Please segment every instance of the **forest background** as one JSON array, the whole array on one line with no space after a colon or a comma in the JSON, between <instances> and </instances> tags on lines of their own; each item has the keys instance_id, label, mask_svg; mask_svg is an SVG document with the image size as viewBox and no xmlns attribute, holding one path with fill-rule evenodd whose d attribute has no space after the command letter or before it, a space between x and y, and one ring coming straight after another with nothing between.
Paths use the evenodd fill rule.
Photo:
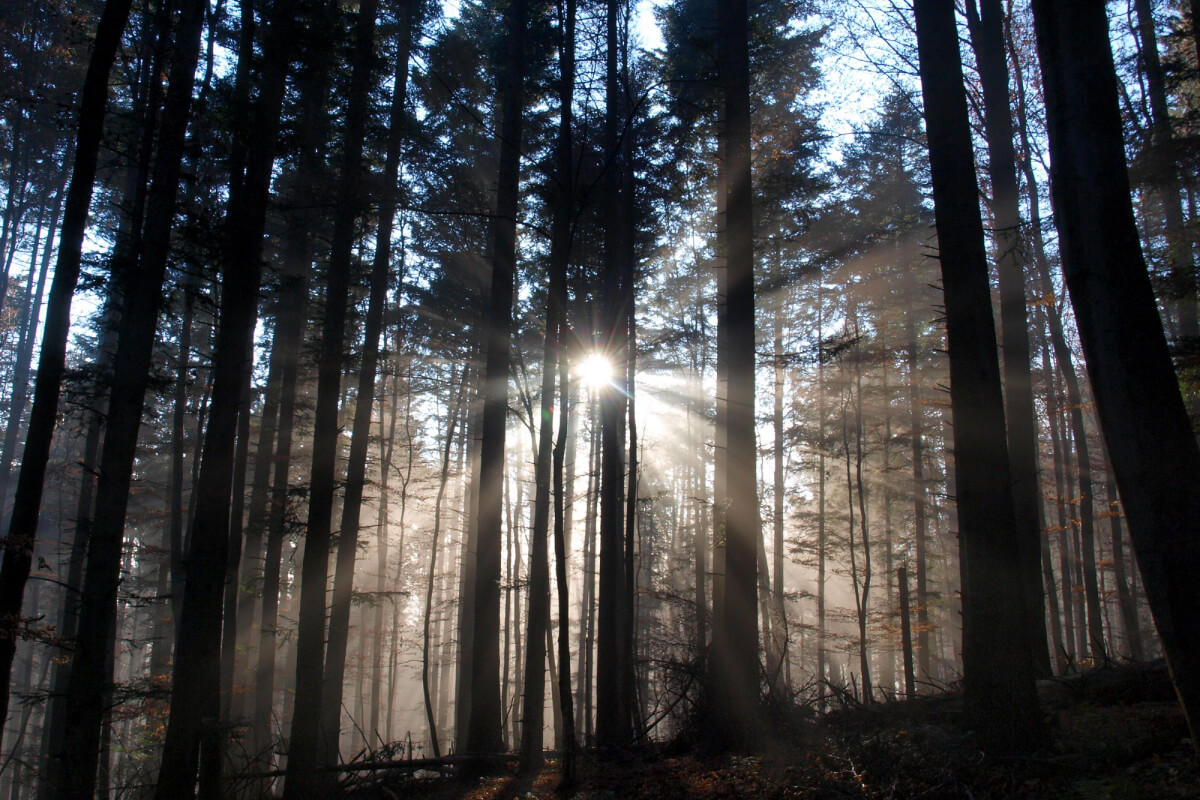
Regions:
<instances>
[{"instance_id":1,"label":"forest background","mask_svg":"<svg viewBox=\"0 0 1200 800\"><path fill-rule=\"evenodd\" d=\"M7 536L0 589L6 680L0 792L18 798L238 793L316 796L329 768L357 754L518 752L526 765L555 750L720 736L733 748L753 740L762 706L825 708L833 697L871 704L964 685L977 723L1037 677L1167 655L1184 709L1196 714L1196 604L1178 578L1196 557L1188 510L1200 496L1192 430L1199 406L1195 251L1198 99L1195 3L1109 2L1099 53L1110 52L1119 177L1126 174L1135 268L1150 278L1152 319L1129 341L1171 369L1168 384L1122 375L1135 417L1191 419L1131 451L1098 387L1113 385L1087 321L1067 297L1075 241L1070 194L1051 185L1056 130L1049 13L1020 2L915 3L761 0L746 8L697 0L653 3L228 0L18 1L0 9L0 404L0 513ZM973 207L981 293L964 305L944 225ZM933 120L959 102L934 85L932 43L953 44L967 148L957 150ZM1032 695L980 734L1004 750L1036 730ZM1175 494L1165 527L1126 503L1153 498L1120 465ZM993 390L966 397L965 363L991 364ZM973 360L955 337L965 318L992 341ZM1101 314L1144 321L1133 298L1119 295ZM973 182L950 205L942 162ZM979 504L989 482L1007 509ZM967 424L963 409L998 411ZM1099 227L1125 230L1098 209Z\"/></svg>"}]
</instances>

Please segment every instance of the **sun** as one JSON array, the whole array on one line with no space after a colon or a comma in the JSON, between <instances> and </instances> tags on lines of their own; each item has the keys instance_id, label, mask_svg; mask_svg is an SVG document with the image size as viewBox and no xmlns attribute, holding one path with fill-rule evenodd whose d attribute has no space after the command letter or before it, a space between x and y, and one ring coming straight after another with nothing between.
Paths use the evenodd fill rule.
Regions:
<instances>
[{"instance_id":1,"label":"sun","mask_svg":"<svg viewBox=\"0 0 1200 800\"><path fill-rule=\"evenodd\" d=\"M576 367L576 376L587 386L591 388L598 388L608 385L612 379L612 365L606 357L598 353L592 353L582 360Z\"/></svg>"}]
</instances>

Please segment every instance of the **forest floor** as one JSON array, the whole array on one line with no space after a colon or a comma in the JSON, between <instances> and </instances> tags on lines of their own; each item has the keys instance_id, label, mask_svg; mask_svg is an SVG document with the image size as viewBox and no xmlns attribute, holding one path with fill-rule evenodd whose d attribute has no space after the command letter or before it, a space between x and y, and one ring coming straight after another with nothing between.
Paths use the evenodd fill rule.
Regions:
<instances>
[{"instance_id":1,"label":"forest floor","mask_svg":"<svg viewBox=\"0 0 1200 800\"><path fill-rule=\"evenodd\" d=\"M552 759L538 772L520 777L508 768L482 778L418 772L416 777L381 772L345 791L346 799L415 798L421 800L643 800L766 798L781 800L863 798L874 800L1020 798L1061 798L1065 800L1170 800L1200 797L1200 767L1164 669L1159 666L1098 670L1039 684L1039 689L1051 742L1032 757L1002 759L984 756L956 721L961 714L960 696L950 692L906 702L878 703L866 708L846 708L775 735L754 756L636 753L602 761L583 753L574 790L558 795L559 763Z\"/></svg>"}]
</instances>

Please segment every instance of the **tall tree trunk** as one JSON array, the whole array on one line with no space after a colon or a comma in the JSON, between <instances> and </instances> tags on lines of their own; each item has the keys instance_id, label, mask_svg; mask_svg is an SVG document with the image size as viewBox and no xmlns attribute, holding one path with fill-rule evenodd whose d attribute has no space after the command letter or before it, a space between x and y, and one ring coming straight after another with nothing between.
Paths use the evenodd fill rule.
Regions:
<instances>
[{"instance_id":1,"label":"tall tree trunk","mask_svg":"<svg viewBox=\"0 0 1200 800\"><path fill-rule=\"evenodd\" d=\"M566 12L560 21L559 131L555 147L555 201L548 282L538 439L535 464L535 493L530 563L530 595L524 693L525 714L520 745L520 767L529 772L542 766L545 663L550 597L548 553L552 477L556 488L555 534L560 603L560 640L567 641L569 613L562 613L567 600L562 499L563 441L553 443L555 374L564 370L564 313L568 264L571 247L571 219L574 175L573 164L572 113L575 67L574 63L575 1L566 0ZM569 684L569 646L564 653L560 647L560 667L566 678L565 720L570 717ZM569 384L564 382L561 390L564 407L569 400ZM563 784L570 785L574 780L564 767ZM572 772L574 753L566 753ZM573 748L573 722L569 734Z\"/></svg>"},{"instance_id":2,"label":"tall tree trunk","mask_svg":"<svg viewBox=\"0 0 1200 800\"><path fill-rule=\"evenodd\" d=\"M249 137L245 176L233 178L222 237L222 297L213 371L212 406L204 439L199 478L193 496L196 511L189 543L184 592L179 621L170 715L155 798L162 800L191 796L196 779L203 735L205 768L201 783L201 795L214 798L219 792L222 747L218 728L220 635L230 513L230 498L235 434L257 314L265 217L288 63L285 48L291 37L292 9L285 0L275 0L265 40L261 89L253 120L236 120L237 128Z\"/></svg>"},{"instance_id":3,"label":"tall tree trunk","mask_svg":"<svg viewBox=\"0 0 1200 800\"><path fill-rule=\"evenodd\" d=\"M74 166L66 199L53 282L51 287L35 385L34 397L0 576L0 622L8 632L0 638L0 719L6 718L9 702L9 688L23 595L31 567L46 472L55 427L65 366L71 302L80 271L82 252L106 111L109 74L129 15L132 0L108 0L100 18L80 99Z\"/></svg>"},{"instance_id":4,"label":"tall tree trunk","mask_svg":"<svg viewBox=\"0 0 1200 800\"><path fill-rule=\"evenodd\" d=\"M1152 180L1156 183L1165 218L1166 254L1170 287L1169 300L1174 305L1181 337L1192 342L1200 341L1200 322L1197 311L1196 271L1192 246L1186 226L1181 195L1179 165L1168 104L1165 77L1160 59L1151 0L1134 0L1142 68L1145 76L1150 109L1153 146L1149 155Z\"/></svg>"},{"instance_id":5,"label":"tall tree trunk","mask_svg":"<svg viewBox=\"0 0 1200 800\"><path fill-rule=\"evenodd\" d=\"M366 459L379 353L379 345L390 270L391 242L396 205L401 140L414 9L410 2L404 8L391 110L388 146L379 204L380 222L370 279L370 288L362 358L358 379L335 573L324 674L321 725L326 740L321 762L331 767L338 762L338 741L354 572L362 498L366 477ZM367 71L367 61L371 56L371 35L364 32L368 26L365 15L375 15L375 0L361 6L359 36L364 38L355 68ZM361 109L364 119L356 119L354 135L361 137L365 124L367 75L363 75Z\"/></svg>"},{"instance_id":6,"label":"tall tree trunk","mask_svg":"<svg viewBox=\"0 0 1200 800\"><path fill-rule=\"evenodd\" d=\"M322 763L336 761L338 731L322 729L322 689L324 674L326 600L334 500L336 490L339 429L338 413L345 348L345 331L352 255L358 217L363 203L360 193L362 159L378 1L366 0L360 5L356 19L353 64L342 156L342 168L334 210L333 231L319 353L316 408L314 418L312 466L304 558L301 570L300 607L298 619L295 699L290 736L285 798L307 798L324 794L315 768ZM342 567L345 581L351 581L358 532L342 529L339 549L350 562ZM328 5L329 23L334 19L335 6ZM334 714L339 717L341 685ZM344 660L345 638L341 642ZM348 584L342 588L349 595ZM331 36L327 46L333 48Z\"/></svg>"},{"instance_id":7,"label":"tall tree trunk","mask_svg":"<svg viewBox=\"0 0 1200 800\"><path fill-rule=\"evenodd\" d=\"M626 404L624 392L608 386L600 387L601 449L599 556L600 560L596 668L596 744L603 749L624 746L630 739L628 706L624 694L625 637L622 611L626 594L623 537L623 508ZM622 305L622 238L625 233L620 212L622 183L623 155L619 133L624 107L619 86L618 56L619 52L618 23L621 0L606 1L606 38L604 151L606 160L603 189L605 199L602 315L603 355L611 366L615 385L624 388L628 312Z\"/></svg>"},{"instance_id":8,"label":"tall tree trunk","mask_svg":"<svg viewBox=\"0 0 1200 800\"><path fill-rule=\"evenodd\" d=\"M737 748L751 746L756 738L758 702L758 624L755 592L757 580L757 548L761 538L756 471L755 409L755 303L751 167L751 136L749 62L749 10L745 0L719 4L721 73L724 93L724 128L721 132L728 178L726 183L727 277L725 314L718 317L718 328L724 328L729 353L725 451L716 455L725 461L726 494L715 499L725 507L725 595L723 608L718 610L723 630L716 655L722 680L722 711L728 719L727 742Z\"/></svg>"},{"instance_id":9,"label":"tall tree trunk","mask_svg":"<svg viewBox=\"0 0 1200 800\"><path fill-rule=\"evenodd\" d=\"M1040 576L1040 546L1041 530L1038 461L1026 299L1015 152L1003 26L1004 11L1001 0L980 0L978 9L974 0L967 0L967 15L984 97L984 112L994 222L992 235L1000 281L1000 295L1005 403L1018 553L1021 567L1022 615L1036 674L1045 677L1051 672L1045 625L1045 605Z\"/></svg>"},{"instance_id":10,"label":"tall tree trunk","mask_svg":"<svg viewBox=\"0 0 1200 800\"><path fill-rule=\"evenodd\" d=\"M917 671L924 681L931 678L931 645L929 637L927 559L927 520L928 506L924 468L924 410L918 373L919 351L915 319L916 315L916 294L918 284L915 271L911 266L905 273L905 288L908 299L905 315L906 345L912 453L913 493L914 515L913 521L914 541L917 642Z\"/></svg>"},{"instance_id":11,"label":"tall tree trunk","mask_svg":"<svg viewBox=\"0 0 1200 800\"><path fill-rule=\"evenodd\" d=\"M198 63L206 2L195 0L183 4L175 34L169 70L170 85L162 115L144 228L136 238L135 262L119 278L124 301L118 331L104 441L100 459L95 514L90 535L77 641L68 684L67 732L61 752L53 754L50 779L61 797L79 797L92 793L96 776L96 760L104 715L105 662L115 626L125 518L165 276L185 139L192 101L194 76Z\"/></svg>"},{"instance_id":12,"label":"tall tree trunk","mask_svg":"<svg viewBox=\"0 0 1200 800\"><path fill-rule=\"evenodd\" d=\"M478 515L478 535L474 592L470 709L466 750L476 752L498 752L503 739L500 722L498 632L502 493L508 389L511 360L512 308L516 277L516 226L519 203L520 159L524 97L525 30L527 22L527 0L511 0L505 15L509 54L502 71L500 95L499 170L496 208L490 231L493 258L489 305L486 324L487 345L481 430Z\"/></svg>"},{"instance_id":13,"label":"tall tree trunk","mask_svg":"<svg viewBox=\"0 0 1200 800\"><path fill-rule=\"evenodd\" d=\"M784 665L787 660L788 633L786 626L784 583L784 540L786 503L784 433L784 397L786 386L783 345L784 329L785 293L781 290L776 294L773 318L773 418L773 580L771 602L771 628L773 635L772 649L774 662L768 669L768 677L772 691L778 700L786 696L787 686Z\"/></svg>"},{"instance_id":14,"label":"tall tree trunk","mask_svg":"<svg viewBox=\"0 0 1200 800\"><path fill-rule=\"evenodd\" d=\"M954 463L962 570L964 708L971 723L979 728L984 745L998 751L1019 751L1036 745L1040 735L1040 720L1024 616L1009 614L1009 609L1022 607L1021 563L1013 543L1014 515L1003 401L972 146L953 3L948 0L917 0L914 5L933 185L940 261L944 288L954 430Z\"/></svg>"},{"instance_id":15,"label":"tall tree trunk","mask_svg":"<svg viewBox=\"0 0 1200 800\"><path fill-rule=\"evenodd\" d=\"M12 391L7 411L7 419L0 461L0 515L6 505L11 472L28 397L34 341L40 324L40 313L49 269L51 252L62 204L62 191L59 187L44 240L41 235L43 221L40 216L30 259L29 283L26 304L19 316L18 325L19 336L12 376ZM41 265L37 267L39 244L42 250Z\"/></svg>"},{"instance_id":16,"label":"tall tree trunk","mask_svg":"<svg viewBox=\"0 0 1200 800\"><path fill-rule=\"evenodd\" d=\"M1034 1L1033 10L1045 90L1052 165L1051 179L1065 273L1100 419L1151 608L1194 743L1200 749L1200 638L1192 634L1200 625L1200 594L1195 593L1194 578L1200 567L1200 453L1178 385L1139 244L1131 206L1115 74L1104 7L1090 3Z\"/></svg>"}]
</instances>

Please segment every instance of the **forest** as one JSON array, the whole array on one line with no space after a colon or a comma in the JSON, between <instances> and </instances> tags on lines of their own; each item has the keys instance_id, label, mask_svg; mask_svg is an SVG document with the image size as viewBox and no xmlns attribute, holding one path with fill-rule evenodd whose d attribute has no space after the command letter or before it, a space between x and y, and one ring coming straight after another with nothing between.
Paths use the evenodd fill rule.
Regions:
<instances>
[{"instance_id":1,"label":"forest","mask_svg":"<svg viewBox=\"0 0 1200 800\"><path fill-rule=\"evenodd\" d=\"M10 800L645 797L1197 797L1200 771L1200 0L6 0L0 4L0 647L0 796Z\"/></svg>"}]
</instances>

